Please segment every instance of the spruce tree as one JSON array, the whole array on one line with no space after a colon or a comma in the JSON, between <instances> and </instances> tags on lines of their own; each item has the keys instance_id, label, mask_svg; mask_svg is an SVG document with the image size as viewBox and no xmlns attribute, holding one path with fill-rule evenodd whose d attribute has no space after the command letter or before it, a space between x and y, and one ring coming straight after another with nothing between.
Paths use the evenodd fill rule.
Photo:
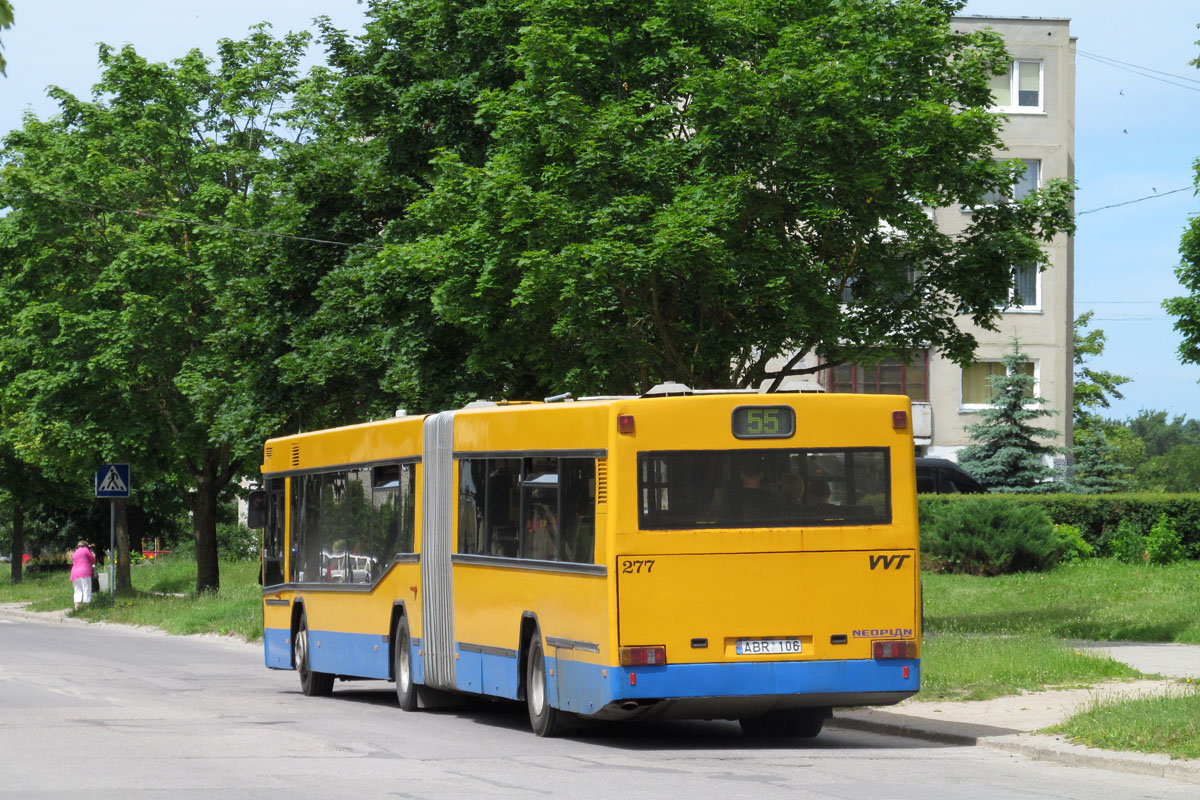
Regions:
<instances>
[{"instance_id":1,"label":"spruce tree","mask_svg":"<svg viewBox=\"0 0 1200 800\"><path fill-rule=\"evenodd\" d=\"M1130 469L1119 460L1119 448L1109 442L1103 426L1097 425L1091 428L1075 429L1075 446L1071 449L1075 460L1073 475L1070 482L1072 491L1083 494L1107 493L1130 490L1132 482L1126 477Z\"/></svg>"},{"instance_id":2,"label":"spruce tree","mask_svg":"<svg viewBox=\"0 0 1200 800\"><path fill-rule=\"evenodd\" d=\"M1005 374L988 377L992 404L981 412L979 422L966 428L972 444L960 451L959 460L964 469L994 491L1027 493L1047 491L1055 487L1047 482L1056 472L1044 463L1044 457L1056 454L1056 448L1041 441L1055 436L1055 431L1033 424L1037 420L1050 416L1056 412L1044 407L1045 399L1033 395L1035 378L1021 371L1021 367L1028 359L1014 338L1012 350L1003 357Z\"/></svg>"}]
</instances>

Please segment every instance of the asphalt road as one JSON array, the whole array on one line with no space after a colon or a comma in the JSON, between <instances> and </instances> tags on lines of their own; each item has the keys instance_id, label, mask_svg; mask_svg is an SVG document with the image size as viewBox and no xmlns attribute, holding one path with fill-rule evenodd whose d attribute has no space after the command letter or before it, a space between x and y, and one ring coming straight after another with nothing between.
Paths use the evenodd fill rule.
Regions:
<instances>
[{"instance_id":1,"label":"asphalt road","mask_svg":"<svg viewBox=\"0 0 1200 800\"><path fill-rule=\"evenodd\" d=\"M460 710L402 713L396 707L391 684L375 682L338 683L332 699L303 698L295 673L266 671L259 647L217 637L178 637L115 626L50 621L0 611L0 797L114 799L214 797L338 798L559 797L581 798L708 797L963 800L969 798L1078 798L1084 800L1196 797L1196 784L1045 763L1002 752L829 728L816 740L757 744L744 739L735 723L708 722L609 727L571 738L544 741L530 734L522 706L482 703Z\"/></svg>"}]
</instances>

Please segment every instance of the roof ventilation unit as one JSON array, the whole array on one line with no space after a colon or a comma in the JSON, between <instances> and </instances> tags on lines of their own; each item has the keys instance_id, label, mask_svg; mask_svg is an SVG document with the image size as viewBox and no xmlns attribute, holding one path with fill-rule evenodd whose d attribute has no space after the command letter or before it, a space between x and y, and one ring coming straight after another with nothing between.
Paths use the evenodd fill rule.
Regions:
<instances>
[{"instance_id":1,"label":"roof ventilation unit","mask_svg":"<svg viewBox=\"0 0 1200 800\"><path fill-rule=\"evenodd\" d=\"M685 396L694 394L692 389L686 385L676 382L668 381L656 385L644 393L642 397L656 397Z\"/></svg>"},{"instance_id":2,"label":"roof ventilation unit","mask_svg":"<svg viewBox=\"0 0 1200 800\"><path fill-rule=\"evenodd\" d=\"M804 376L788 376L783 379L775 393L824 393L825 389L818 382ZM774 381L773 377L760 382L759 393L770 393L770 387Z\"/></svg>"}]
</instances>

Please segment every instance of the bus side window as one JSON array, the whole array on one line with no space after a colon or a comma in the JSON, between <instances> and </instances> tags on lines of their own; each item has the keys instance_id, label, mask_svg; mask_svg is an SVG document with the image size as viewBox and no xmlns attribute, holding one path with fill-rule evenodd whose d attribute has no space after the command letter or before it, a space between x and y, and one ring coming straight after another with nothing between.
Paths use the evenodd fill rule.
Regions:
<instances>
[{"instance_id":1,"label":"bus side window","mask_svg":"<svg viewBox=\"0 0 1200 800\"><path fill-rule=\"evenodd\" d=\"M460 462L459 479L458 540L458 552L468 554L481 554L486 553L484 516L486 471L487 463L486 459L465 459Z\"/></svg>"},{"instance_id":2,"label":"bus side window","mask_svg":"<svg viewBox=\"0 0 1200 800\"><path fill-rule=\"evenodd\" d=\"M558 458L525 458L521 487L522 497L522 545L520 554L522 558L542 560L557 560L559 535L559 493Z\"/></svg>"},{"instance_id":3,"label":"bus side window","mask_svg":"<svg viewBox=\"0 0 1200 800\"><path fill-rule=\"evenodd\" d=\"M399 492L399 536L395 552L408 553L415 552L415 500L416 496L415 477L415 464L408 463L401 465Z\"/></svg>"},{"instance_id":4,"label":"bus side window","mask_svg":"<svg viewBox=\"0 0 1200 800\"><path fill-rule=\"evenodd\" d=\"M344 542L342 564L344 582L353 583L368 583L373 579L369 565L374 539L377 535L373 530L374 509L372 503L370 480L370 470L360 468L346 471L346 490L341 500Z\"/></svg>"},{"instance_id":5,"label":"bus side window","mask_svg":"<svg viewBox=\"0 0 1200 800\"><path fill-rule=\"evenodd\" d=\"M485 509L487 545L490 555L513 557L519 556L520 487L521 459L488 459L487 464L487 484Z\"/></svg>"},{"instance_id":6,"label":"bus side window","mask_svg":"<svg viewBox=\"0 0 1200 800\"><path fill-rule=\"evenodd\" d=\"M560 560L577 563L594 563L595 511L595 483L596 463L595 459L565 458L560 460L560 484L562 515L562 536Z\"/></svg>"}]
</instances>

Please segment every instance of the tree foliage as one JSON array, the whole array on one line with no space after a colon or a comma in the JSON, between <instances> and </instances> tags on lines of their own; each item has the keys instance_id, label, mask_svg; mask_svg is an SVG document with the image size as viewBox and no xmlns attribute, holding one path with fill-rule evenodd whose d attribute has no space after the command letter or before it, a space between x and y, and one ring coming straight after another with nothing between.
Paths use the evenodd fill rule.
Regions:
<instances>
[{"instance_id":1,"label":"tree foliage","mask_svg":"<svg viewBox=\"0 0 1200 800\"><path fill-rule=\"evenodd\" d=\"M1200 363L1200 216L1192 216L1181 238L1180 249L1182 261L1175 271L1179 281L1190 294L1165 300L1163 306L1176 320L1174 327L1183 337L1177 351L1183 363ZM1200 191L1200 158L1193 163L1196 176L1197 191ZM1200 69L1200 57L1190 63Z\"/></svg>"},{"instance_id":2,"label":"tree foliage","mask_svg":"<svg viewBox=\"0 0 1200 800\"><path fill-rule=\"evenodd\" d=\"M1106 426L1094 425L1089 427L1075 429L1074 445L1072 451L1075 461L1070 480L1070 490L1084 494L1108 493L1130 490L1134 484L1130 477L1132 469L1120 460L1122 449L1118 445L1110 443Z\"/></svg>"},{"instance_id":3,"label":"tree foliage","mask_svg":"<svg viewBox=\"0 0 1200 800\"><path fill-rule=\"evenodd\" d=\"M966 429L972 444L959 451L959 461L963 468L995 492L1041 492L1055 487L1047 481L1056 473L1043 460L1056 452L1056 448L1039 440L1054 438L1055 431L1034 424L1036 420L1045 418L1057 412L1045 407L1045 399L1033 395L1035 378L1021 371L1021 367L1029 359L1020 349L1019 342L1014 341L1012 349L1002 358L1007 374L990 376L991 404L979 413L979 421Z\"/></svg>"},{"instance_id":4,"label":"tree foliage","mask_svg":"<svg viewBox=\"0 0 1200 800\"><path fill-rule=\"evenodd\" d=\"M1101 493L1128 490L1132 485L1130 463L1141 463L1122 461L1124 437L1118 432L1119 425L1103 419L1098 410L1110 408L1110 399L1124 398L1118 387L1133 380L1121 375L1087 366L1088 359L1102 355L1106 339L1103 330L1098 329L1084 333L1095 312L1087 311L1074 320L1074 362L1076 367L1073 392L1074 442L1071 451L1075 461L1070 481L1072 490L1084 493Z\"/></svg>"},{"instance_id":5,"label":"tree foliage","mask_svg":"<svg viewBox=\"0 0 1200 800\"><path fill-rule=\"evenodd\" d=\"M380 142L392 182L403 176L411 206L385 215L385 251L352 260L326 277L320 290L324 303L298 356L305 364L360 363L368 346L381 385L415 407L435 406L465 395L532 395L564 389L585 393L634 391L669 377L704 387L752 384L767 376L770 360L815 350L832 363L889 355L908 357L932 344L962 362L971 357L975 339L954 323L960 313L990 329L1011 289L1011 264L1038 260L1039 243L1068 228L1067 187L1055 184L1026 201L979 206L988 191L1009 192L1017 166L992 160L1003 119L989 111L988 75L1009 63L997 35L954 33L949 19L961 2L791 0L781 3L485 0L473 3L426 0L374 6L364 39L328 38L360 139ZM928 209L979 205L961 237L941 233ZM792 361L785 372L812 371Z\"/></svg>"},{"instance_id":6,"label":"tree foliage","mask_svg":"<svg viewBox=\"0 0 1200 800\"><path fill-rule=\"evenodd\" d=\"M1139 488L1146 491L1159 491L1176 493L1200 491L1200 444L1179 444L1162 455L1152 457L1138 467L1136 474L1137 483Z\"/></svg>"},{"instance_id":7,"label":"tree foliage","mask_svg":"<svg viewBox=\"0 0 1200 800\"><path fill-rule=\"evenodd\" d=\"M1200 420L1190 419L1183 415L1177 415L1168 420L1169 412L1143 409L1136 416L1127 420L1125 424L1145 444L1145 455L1151 458L1165 455L1179 445L1200 445Z\"/></svg>"},{"instance_id":8,"label":"tree foliage","mask_svg":"<svg viewBox=\"0 0 1200 800\"><path fill-rule=\"evenodd\" d=\"M1121 399L1125 396L1120 392L1119 387L1133 380L1129 377L1087 366L1086 361L1103 353L1106 337L1104 331L1099 329L1084 333L1094 315L1094 311L1087 311L1075 319L1073 334L1074 363L1076 367L1073 400L1074 427L1086 428L1100 422L1099 410L1109 408L1111 399Z\"/></svg>"},{"instance_id":9,"label":"tree foliage","mask_svg":"<svg viewBox=\"0 0 1200 800\"><path fill-rule=\"evenodd\" d=\"M9 29L12 25L14 20L12 7L9 0L0 0L0 30ZM0 75L6 75L6 61L0 52ZM2 42L0 42L0 50L2 50Z\"/></svg>"},{"instance_id":10,"label":"tree foliage","mask_svg":"<svg viewBox=\"0 0 1200 800\"><path fill-rule=\"evenodd\" d=\"M272 342L255 337L258 315L270 302L263 266L275 254L269 243L237 230L268 227L276 201L270 187L271 157L307 37L293 34L276 40L261 26L242 41L221 40L215 64L195 50L169 65L147 62L131 48L99 48L103 74L90 103L54 88L62 113L44 122L28 115L22 128L6 137L0 157L0 204L13 210L0 221L0 410L20 449L63 471L84 472L103 460L128 461L146 478L160 477L176 489L192 510L198 570L197 591L217 589L216 501L278 422L260 391L273 361Z\"/></svg>"}]
</instances>

